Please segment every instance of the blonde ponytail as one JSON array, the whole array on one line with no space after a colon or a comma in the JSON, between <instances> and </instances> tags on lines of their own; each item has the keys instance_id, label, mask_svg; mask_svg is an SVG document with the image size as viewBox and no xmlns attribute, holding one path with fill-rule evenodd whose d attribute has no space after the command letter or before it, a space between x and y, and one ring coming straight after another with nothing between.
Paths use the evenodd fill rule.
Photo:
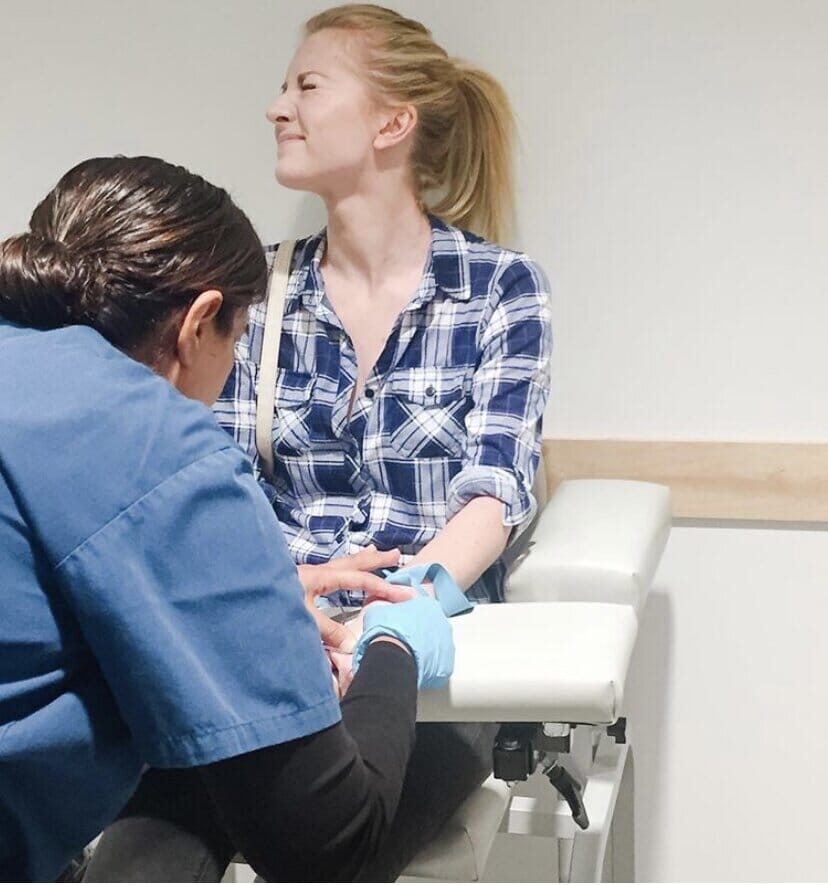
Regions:
<instances>
[{"instance_id":1,"label":"blonde ponytail","mask_svg":"<svg viewBox=\"0 0 828 885\"><path fill-rule=\"evenodd\" d=\"M412 155L412 171L417 194L428 210L452 224L463 227L494 241L503 241L509 234L513 218L514 188L513 182L514 118L507 95L495 78L480 69L452 59L434 40L425 26L384 7L368 4L349 4L324 11L306 22L307 36L327 28L359 32L364 38L366 77L382 96L417 107L418 121Z\"/></svg>"},{"instance_id":2,"label":"blonde ponytail","mask_svg":"<svg viewBox=\"0 0 828 885\"><path fill-rule=\"evenodd\" d=\"M457 86L460 96L457 119L449 137L449 148L446 160L442 196L431 209L435 214L469 230L482 232L489 239L501 242L508 237L513 221L513 156L515 136L515 124L510 104L505 92L497 80L486 72L461 62L456 62L458 74Z\"/></svg>"}]
</instances>

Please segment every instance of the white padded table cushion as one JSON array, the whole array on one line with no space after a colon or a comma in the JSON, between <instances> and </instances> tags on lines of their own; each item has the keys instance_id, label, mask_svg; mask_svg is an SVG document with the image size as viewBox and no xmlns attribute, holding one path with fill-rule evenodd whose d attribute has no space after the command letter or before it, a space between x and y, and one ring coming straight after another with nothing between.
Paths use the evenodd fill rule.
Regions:
<instances>
[{"instance_id":1,"label":"white padded table cushion","mask_svg":"<svg viewBox=\"0 0 828 885\"><path fill-rule=\"evenodd\" d=\"M508 578L505 595L508 602L573 601L611 602L631 605L640 610L667 541L671 524L670 490L660 485L632 480L566 480L560 484L539 518L528 542L530 551L521 553Z\"/></svg>"},{"instance_id":2,"label":"white padded table cushion","mask_svg":"<svg viewBox=\"0 0 828 885\"><path fill-rule=\"evenodd\" d=\"M627 605L587 602L555 602L547 603L512 603L476 606L472 612L452 619L456 651L455 670L446 688L421 691L418 700L418 721L541 721L606 724L616 721L623 699L625 681L638 627L635 609Z\"/></svg>"}]
</instances>

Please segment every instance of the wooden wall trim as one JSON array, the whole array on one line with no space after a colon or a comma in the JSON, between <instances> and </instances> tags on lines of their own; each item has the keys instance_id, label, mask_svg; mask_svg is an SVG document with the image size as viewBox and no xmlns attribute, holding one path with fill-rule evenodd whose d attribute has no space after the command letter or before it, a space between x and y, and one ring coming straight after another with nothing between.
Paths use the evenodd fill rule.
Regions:
<instances>
[{"instance_id":1,"label":"wooden wall trim","mask_svg":"<svg viewBox=\"0 0 828 885\"><path fill-rule=\"evenodd\" d=\"M621 478L657 482L670 486L673 496L673 511L676 518L797 522L828 522L828 443L791 443L676 441L646 441L546 438L543 447L550 492L563 479L586 478Z\"/></svg>"}]
</instances>

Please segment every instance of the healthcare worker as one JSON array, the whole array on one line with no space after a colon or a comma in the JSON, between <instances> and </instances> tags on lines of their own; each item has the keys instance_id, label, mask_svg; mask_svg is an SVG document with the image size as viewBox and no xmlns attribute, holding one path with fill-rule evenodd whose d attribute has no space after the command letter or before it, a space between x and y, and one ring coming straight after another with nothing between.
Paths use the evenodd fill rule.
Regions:
<instances>
[{"instance_id":1,"label":"healthcare worker","mask_svg":"<svg viewBox=\"0 0 828 885\"><path fill-rule=\"evenodd\" d=\"M450 627L436 600L395 590L366 571L397 559L373 553L303 572L304 591L270 505L256 483L249 460L215 421L208 406L222 388L250 305L264 292L265 264L260 243L247 219L226 193L183 169L150 157L87 160L68 172L33 212L29 232L0 243L0 596L0 879L47 880L57 878L69 860L121 810L147 765L198 781L218 820L211 842L244 854L261 875L271 879L353 879L376 852L393 818L413 740L417 685L438 684L448 676L454 658ZM405 602L370 607L375 614L354 652L362 664L340 708L316 623L304 599L342 586Z\"/></svg>"}]
</instances>

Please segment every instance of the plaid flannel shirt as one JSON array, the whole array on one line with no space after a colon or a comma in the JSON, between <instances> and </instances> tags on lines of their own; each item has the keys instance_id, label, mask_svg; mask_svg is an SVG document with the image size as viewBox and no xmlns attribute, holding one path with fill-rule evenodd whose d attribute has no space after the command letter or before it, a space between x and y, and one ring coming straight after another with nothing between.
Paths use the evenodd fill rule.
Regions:
<instances>
[{"instance_id":1,"label":"plaid flannel shirt","mask_svg":"<svg viewBox=\"0 0 828 885\"><path fill-rule=\"evenodd\" d=\"M296 243L286 299L278 362L273 437L275 472L272 483L260 477L297 563L319 563L375 544L379 549L400 548L404 561L425 546L474 496L492 496L504 502L504 523L519 530L529 524L537 507L530 490L540 455L542 417L549 396L551 336L547 279L540 268L524 255L501 248L431 217L432 246L418 291L399 317L348 418L357 371L354 347L327 299L320 267L326 244L325 232ZM255 440L256 393L266 305L251 307L248 330L237 346L234 369L215 407L217 419L259 466ZM469 597L481 602L502 600L503 566L498 561L469 589ZM276 246L267 249L271 266Z\"/></svg>"}]
</instances>

